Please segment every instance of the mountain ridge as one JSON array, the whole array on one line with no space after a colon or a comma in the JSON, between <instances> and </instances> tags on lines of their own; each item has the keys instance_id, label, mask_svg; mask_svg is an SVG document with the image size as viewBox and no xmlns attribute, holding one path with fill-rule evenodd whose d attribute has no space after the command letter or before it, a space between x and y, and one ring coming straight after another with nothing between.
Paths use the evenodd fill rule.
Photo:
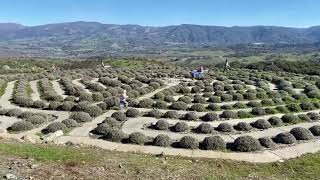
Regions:
<instances>
[{"instance_id":1,"label":"mountain ridge","mask_svg":"<svg viewBox=\"0 0 320 180\"><path fill-rule=\"evenodd\" d=\"M307 28L298 28L275 26L233 26L229 27L204 25L186 24L166 26L145 26L130 24L125 25L107 24L97 22L75 21L77 22L54 23L35 26L26 26L14 23L0 23L0 50L14 47L18 47L17 51L23 50L26 51L39 49L39 52L56 53L61 53L88 52L92 53L104 51L119 51L124 52L128 51L155 50L180 45L196 46L209 45L223 45L246 44L258 43L269 44L292 44L315 43L320 42L320 26L314 26Z\"/></svg>"}]
</instances>

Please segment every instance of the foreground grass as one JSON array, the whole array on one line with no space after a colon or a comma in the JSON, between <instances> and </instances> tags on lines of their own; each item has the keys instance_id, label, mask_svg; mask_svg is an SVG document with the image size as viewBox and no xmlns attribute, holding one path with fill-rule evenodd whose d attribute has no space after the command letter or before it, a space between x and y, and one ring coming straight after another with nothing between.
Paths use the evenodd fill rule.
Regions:
<instances>
[{"instance_id":1,"label":"foreground grass","mask_svg":"<svg viewBox=\"0 0 320 180\"><path fill-rule=\"evenodd\" d=\"M107 166L108 168L115 169L113 172L127 170L126 176L131 179L147 179L154 178L158 179L162 178L169 179L317 179L320 174L320 153L306 155L302 157L281 163L280 162L263 164L255 164L225 160L209 159L198 159L168 156L159 156L116 152L103 150L96 148L79 148L63 147L47 145L37 145L16 143L14 142L0 141L0 156L6 157L10 156L26 158L29 157L46 164L67 164L71 162L77 164L81 167L84 163L90 166ZM120 165L123 169L119 168Z\"/></svg>"}]
</instances>

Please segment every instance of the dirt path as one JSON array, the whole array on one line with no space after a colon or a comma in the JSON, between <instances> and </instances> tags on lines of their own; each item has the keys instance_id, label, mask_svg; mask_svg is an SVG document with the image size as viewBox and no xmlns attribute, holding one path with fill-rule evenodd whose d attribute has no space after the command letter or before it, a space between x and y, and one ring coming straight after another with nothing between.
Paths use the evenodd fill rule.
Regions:
<instances>
[{"instance_id":1,"label":"dirt path","mask_svg":"<svg viewBox=\"0 0 320 180\"><path fill-rule=\"evenodd\" d=\"M33 92L31 95L32 100L34 101L41 100L39 91L38 90L38 85L37 87L38 80L34 80L36 81L30 81L29 83L31 88Z\"/></svg>"},{"instance_id":2,"label":"dirt path","mask_svg":"<svg viewBox=\"0 0 320 180\"><path fill-rule=\"evenodd\" d=\"M13 108L17 108L22 110L23 111L27 111L35 113L41 113L50 114L58 117L57 118L55 121L61 121L68 118L70 114L69 112L57 111L53 111L37 109L29 108L23 108L15 105L10 102L11 97L13 92L14 86L15 81L11 81L13 82L9 82L5 92L3 96L0 99L0 105L4 108L9 108L7 109ZM29 131L24 132L17 134L9 134L7 133L1 134L1 136L10 138L14 138L19 139L24 136L27 135L33 135L39 132L49 124L52 122L47 122L49 123L44 124L37 128L33 129Z\"/></svg>"},{"instance_id":3,"label":"dirt path","mask_svg":"<svg viewBox=\"0 0 320 180\"><path fill-rule=\"evenodd\" d=\"M160 88L150 93L148 93L137 98L137 100L141 101L140 100L153 97L155 94L163 90L179 84L179 81L169 81L165 86L165 87Z\"/></svg>"},{"instance_id":4,"label":"dirt path","mask_svg":"<svg viewBox=\"0 0 320 180\"><path fill-rule=\"evenodd\" d=\"M53 88L56 93L64 98L68 97L67 96L66 94L65 96L65 92L61 87L58 81L60 80L53 80L52 82L51 80Z\"/></svg>"}]
</instances>

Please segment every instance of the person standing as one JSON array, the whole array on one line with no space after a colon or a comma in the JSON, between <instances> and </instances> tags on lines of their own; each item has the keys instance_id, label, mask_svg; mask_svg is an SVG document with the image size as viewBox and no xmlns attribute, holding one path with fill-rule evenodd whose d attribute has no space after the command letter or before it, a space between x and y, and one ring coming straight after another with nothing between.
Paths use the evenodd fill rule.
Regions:
<instances>
[{"instance_id":1,"label":"person standing","mask_svg":"<svg viewBox=\"0 0 320 180\"><path fill-rule=\"evenodd\" d=\"M225 62L224 71L222 72L228 71L230 67L228 60L227 58Z\"/></svg>"}]
</instances>

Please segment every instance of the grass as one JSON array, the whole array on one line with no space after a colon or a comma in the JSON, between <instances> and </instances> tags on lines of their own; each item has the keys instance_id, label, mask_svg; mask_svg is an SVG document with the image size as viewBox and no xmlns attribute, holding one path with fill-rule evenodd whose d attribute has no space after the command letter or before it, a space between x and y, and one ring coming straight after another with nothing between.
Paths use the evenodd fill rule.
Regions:
<instances>
[{"instance_id":1,"label":"grass","mask_svg":"<svg viewBox=\"0 0 320 180\"><path fill-rule=\"evenodd\" d=\"M7 86L7 82L5 82L5 83L1 85L0 90L0 97L3 97L1 96L5 93Z\"/></svg>"},{"instance_id":2,"label":"grass","mask_svg":"<svg viewBox=\"0 0 320 180\"><path fill-rule=\"evenodd\" d=\"M31 95L33 92L33 91L29 83L28 83L26 87L26 95L29 97L31 97Z\"/></svg>"},{"instance_id":3,"label":"grass","mask_svg":"<svg viewBox=\"0 0 320 180\"><path fill-rule=\"evenodd\" d=\"M127 176L131 178L142 179L158 178L185 179L317 179L320 174L320 153L305 155L299 158L288 160L282 163L280 162L260 164L254 164L242 162L238 162L227 160L191 158L187 158L176 156L159 156L128 153L115 152L93 148L79 148L63 147L47 145L36 145L16 143L14 142L0 141L0 156L15 156L24 158L29 157L48 164L53 163L63 164L72 162L76 164L85 162L91 166L102 165L112 168L116 168L121 164L128 172ZM121 171L119 168L114 171Z\"/></svg>"}]
</instances>

